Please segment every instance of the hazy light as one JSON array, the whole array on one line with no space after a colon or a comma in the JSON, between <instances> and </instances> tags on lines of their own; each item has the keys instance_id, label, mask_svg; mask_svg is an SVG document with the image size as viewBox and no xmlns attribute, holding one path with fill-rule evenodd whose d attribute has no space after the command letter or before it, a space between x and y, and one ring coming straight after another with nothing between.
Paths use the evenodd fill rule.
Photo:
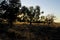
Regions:
<instances>
[{"instance_id":1,"label":"hazy light","mask_svg":"<svg viewBox=\"0 0 60 40\"><path fill-rule=\"evenodd\" d=\"M16 16L20 18L24 16L24 14L23 14Z\"/></svg>"}]
</instances>

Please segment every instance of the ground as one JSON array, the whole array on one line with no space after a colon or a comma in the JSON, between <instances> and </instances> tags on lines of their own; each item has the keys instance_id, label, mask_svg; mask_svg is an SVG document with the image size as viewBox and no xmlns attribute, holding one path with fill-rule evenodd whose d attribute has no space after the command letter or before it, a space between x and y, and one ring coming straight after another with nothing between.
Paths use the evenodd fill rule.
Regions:
<instances>
[{"instance_id":1,"label":"ground","mask_svg":"<svg viewBox=\"0 0 60 40\"><path fill-rule=\"evenodd\" d=\"M2 28L2 31L0 27L0 40L60 40L60 26L59 23L54 23L54 24L32 23L32 25L30 25L29 23L26 22L17 22L18 23L14 22L13 24L14 24L13 27L8 29L7 30L5 29L6 27L8 27L8 25L0 24L1 27L3 25L5 26ZM5 28L4 28L5 27ZM3 29L4 28L4 29Z\"/></svg>"}]
</instances>

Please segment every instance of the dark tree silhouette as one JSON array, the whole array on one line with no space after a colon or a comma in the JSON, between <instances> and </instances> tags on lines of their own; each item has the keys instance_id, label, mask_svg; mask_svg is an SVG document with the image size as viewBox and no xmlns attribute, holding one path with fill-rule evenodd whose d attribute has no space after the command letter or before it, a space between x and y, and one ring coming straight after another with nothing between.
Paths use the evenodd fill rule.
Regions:
<instances>
[{"instance_id":1,"label":"dark tree silhouette","mask_svg":"<svg viewBox=\"0 0 60 40\"><path fill-rule=\"evenodd\" d=\"M29 9L25 6L24 5L21 9L21 13L24 13L25 16L26 12L28 14L29 13Z\"/></svg>"},{"instance_id":2,"label":"dark tree silhouette","mask_svg":"<svg viewBox=\"0 0 60 40\"><path fill-rule=\"evenodd\" d=\"M21 3L19 3L19 0L9 0L10 4L10 6L7 10L8 14L9 12L8 16L10 17L8 17L10 25L11 26L12 26L12 22L17 18L17 15L16 15L19 11L19 7L21 7ZM11 6L12 6L12 7L11 8Z\"/></svg>"},{"instance_id":3,"label":"dark tree silhouette","mask_svg":"<svg viewBox=\"0 0 60 40\"><path fill-rule=\"evenodd\" d=\"M0 8L3 8L1 9L6 10L4 14L3 13L2 18L7 19L8 19L8 21L10 25L11 28L12 26L12 22L16 19L17 15L16 15L19 11L19 7L21 7L21 4L19 4L18 0L16 1L13 0L9 1L9 6L5 0L1 2L1 7ZM16 5L18 6L15 6Z\"/></svg>"},{"instance_id":4,"label":"dark tree silhouette","mask_svg":"<svg viewBox=\"0 0 60 40\"><path fill-rule=\"evenodd\" d=\"M6 10L8 8L8 4L7 1L3 0L5 1L2 1L0 5L1 5L0 8L3 8L1 9Z\"/></svg>"},{"instance_id":5,"label":"dark tree silhouette","mask_svg":"<svg viewBox=\"0 0 60 40\"><path fill-rule=\"evenodd\" d=\"M29 12L30 10L30 15L29 13L30 19L30 26L32 23L32 19L33 21L34 15L35 15L33 6L31 6Z\"/></svg>"},{"instance_id":6,"label":"dark tree silhouette","mask_svg":"<svg viewBox=\"0 0 60 40\"><path fill-rule=\"evenodd\" d=\"M37 21L39 19L40 11L40 7L38 6L36 6L34 13L35 11L35 20Z\"/></svg>"},{"instance_id":7,"label":"dark tree silhouette","mask_svg":"<svg viewBox=\"0 0 60 40\"><path fill-rule=\"evenodd\" d=\"M10 6L15 7L21 7L21 1L19 0L9 0Z\"/></svg>"},{"instance_id":8,"label":"dark tree silhouette","mask_svg":"<svg viewBox=\"0 0 60 40\"><path fill-rule=\"evenodd\" d=\"M21 13L25 14L24 15L24 17L27 13L28 17L30 13L28 8L24 6L21 8Z\"/></svg>"},{"instance_id":9,"label":"dark tree silhouette","mask_svg":"<svg viewBox=\"0 0 60 40\"><path fill-rule=\"evenodd\" d=\"M24 13L24 16L27 12L27 14L30 19L30 24L32 23L31 20L32 21L34 16L33 7L30 7L30 9L26 8L28 7L23 6L21 10L21 13Z\"/></svg>"},{"instance_id":10,"label":"dark tree silhouette","mask_svg":"<svg viewBox=\"0 0 60 40\"><path fill-rule=\"evenodd\" d=\"M48 24L53 24L56 17L56 16L53 15L53 14L49 14L46 16L46 20Z\"/></svg>"}]
</instances>

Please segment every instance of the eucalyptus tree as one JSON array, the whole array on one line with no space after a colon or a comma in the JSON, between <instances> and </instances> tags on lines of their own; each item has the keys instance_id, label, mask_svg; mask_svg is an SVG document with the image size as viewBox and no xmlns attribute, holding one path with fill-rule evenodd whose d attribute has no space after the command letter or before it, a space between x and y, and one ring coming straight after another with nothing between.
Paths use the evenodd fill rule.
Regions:
<instances>
[{"instance_id":1,"label":"eucalyptus tree","mask_svg":"<svg viewBox=\"0 0 60 40\"><path fill-rule=\"evenodd\" d=\"M9 0L9 6L6 12L6 14L7 12L9 17L7 18L10 20L8 20L11 26L12 26L12 22L17 18L17 14L19 11L19 7L21 7L21 3L20 0Z\"/></svg>"},{"instance_id":2,"label":"eucalyptus tree","mask_svg":"<svg viewBox=\"0 0 60 40\"><path fill-rule=\"evenodd\" d=\"M25 21L26 21L29 16L28 16L30 12L29 13L29 9L25 6L24 5L21 9L21 13L25 14L24 15L23 20ZM25 20L25 19L26 19L26 20Z\"/></svg>"},{"instance_id":3,"label":"eucalyptus tree","mask_svg":"<svg viewBox=\"0 0 60 40\"><path fill-rule=\"evenodd\" d=\"M8 30L9 27L8 27L8 25L2 23L3 21L5 21L7 15L5 13L6 12L6 10L8 8L8 4L6 0L4 0L0 3L0 13L1 15L0 15L0 27L2 32L6 32ZM5 15L4 14L5 14ZM2 30L3 30L3 31Z\"/></svg>"},{"instance_id":4,"label":"eucalyptus tree","mask_svg":"<svg viewBox=\"0 0 60 40\"><path fill-rule=\"evenodd\" d=\"M49 14L46 16L46 20L48 24L54 23L54 21L56 17L57 16L52 15L54 14Z\"/></svg>"},{"instance_id":5,"label":"eucalyptus tree","mask_svg":"<svg viewBox=\"0 0 60 40\"><path fill-rule=\"evenodd\" d=\"M35 14L34 11L34 7L32 5L29 9L30 13L29 15L30 19L30 25L32 22Z\"/></svg>"},{"instance_id":6,"label":"eucalyptus tree","mask_svg":"<svg viewBox=\"0 0 60 40\"><path fill-rule=\"evenodd\" d=\"M0 13L2 14L1 17L2 18L6 19L7 14L5 14L5 13L8 8L8 4L6 0L3 0L0 4Z\"/></svg>"},{"instance_id":7,"label":"eucalyptus tree","mask_svg":"<svg viewBox=\"0 0 60 40\"><path fill-rule=\"evenodd\" d=\"M38 21L40 15L44 13L43 10L41 13L40 6L36 6L34 10L35 16L34 14L35 21Z\"/></svg>"},{"instance_id":8,"label":"eucalyptus tree","mask_svg":"<svg viewBox=\"0 0 60 40\"><path fill-rule=\"evenodd\" d=\"M39 19L40 11L40 7L38 6L37 5L35 9L34 13L35 11L35 16L34 17L37 22L37 19Z\"/></svg>"},{"instance_id":9,"label":"eucalyptus tree","mask_svg":"<svg viewBox=\"0 0 60 40\"><path fill-rule=\"evenodd\" d=\"M11 28L12 26L12 22L16 19L17 15L16 15L19 11L19 7L21 7L21 3L19 3L19 0L9 0L9 5L6 0L5 0L1 2L1 8L6 11L4 12L3 17L3 18L8 19L8 21L10 25Z\"/></svg>"},{"instance_id":10,"label":"eucalyptus tree","mask_svg":"<svg viewBox=\"0 0 60 40\"><path fill-rule=\"evenodd\" d=\"M9 3L11 7L21 7L21 1L19 0L9 0Z\"/></svg>"}]
</instances>

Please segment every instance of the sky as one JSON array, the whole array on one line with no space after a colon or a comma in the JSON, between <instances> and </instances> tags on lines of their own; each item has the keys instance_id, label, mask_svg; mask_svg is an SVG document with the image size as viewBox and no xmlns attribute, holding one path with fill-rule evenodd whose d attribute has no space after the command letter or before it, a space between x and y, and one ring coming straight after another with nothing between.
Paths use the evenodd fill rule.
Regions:
<instances>
[{"instance_id":1,"label":"sky","mask_svg":"<svg viewBox=\"0 0 60 40\"><path fill-rule=\"evenodd\" d=\"M55 22L60 22L60 7L59 3L60 5L60 0L21 0L22 7L23 6L30 7L31 6L35 7L35 6L39 5L41 9L41 11L44 11L44 14L40 14L43 15L52 14L56 16L56 18ZM1 3L2 0L0 0Z\"/></svg>"},{"instance_id":2,"label":"sky","mask_svg":"<svg viewBox=\"0 0 60 40\"><path fill-rule=\"evenodd\" d=\"M60 5L60 0L21 0L22 6L24 6L24 5L28 7L32 6L36 7L34 6L39 5L41 9L41 11L44 11L44 14L41 15L43 15L52 14L56 16L55 22L60 22L60 7L59 3Z\"/></svg>"}]
</instances>

